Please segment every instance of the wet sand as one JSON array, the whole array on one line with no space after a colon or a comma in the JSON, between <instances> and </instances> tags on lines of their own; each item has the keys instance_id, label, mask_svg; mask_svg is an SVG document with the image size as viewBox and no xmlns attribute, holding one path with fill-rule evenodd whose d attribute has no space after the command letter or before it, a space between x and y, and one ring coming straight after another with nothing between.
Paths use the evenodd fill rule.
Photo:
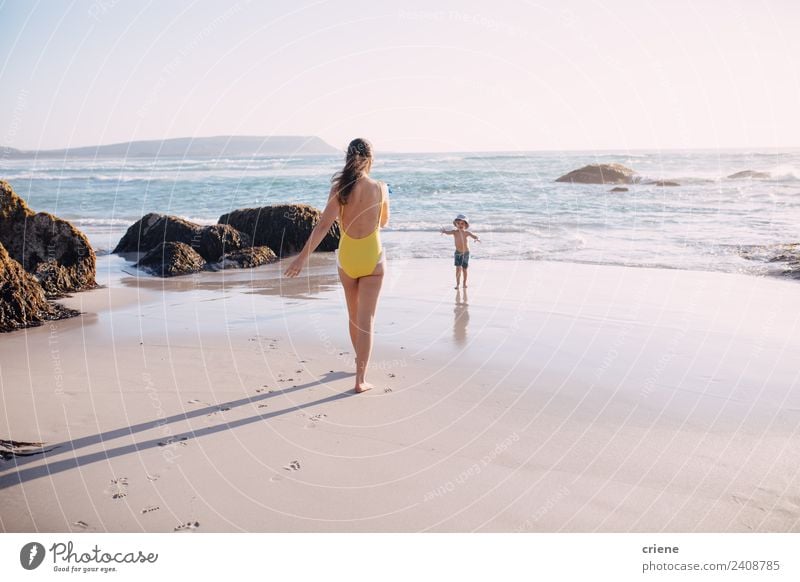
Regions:
<instances>
[{"instance_id":1,"label":"wet sand","mask_svg":"<svg viewBox=\"0 0 800 582\"><path fill-rule=\"evenodd\" d=\"M376 339L370 378L377 388L359 396L352 393L353 368L342 297L331 255L318 255L306 275L290 282L280 276L282 265L161 280L140 275L117 257L100 257L99 277L107 286L63 301L85 315L0 337L1 439L42 443L49 452L0 460L0 530L8 532L57 531L611 531L800 531L799 467L800 390L798 383L800 295L794 282L730 274L524 261L472 261L469 290L455 292L448 260L391 260L376 322Z\"/></svg>"}]
</instances>

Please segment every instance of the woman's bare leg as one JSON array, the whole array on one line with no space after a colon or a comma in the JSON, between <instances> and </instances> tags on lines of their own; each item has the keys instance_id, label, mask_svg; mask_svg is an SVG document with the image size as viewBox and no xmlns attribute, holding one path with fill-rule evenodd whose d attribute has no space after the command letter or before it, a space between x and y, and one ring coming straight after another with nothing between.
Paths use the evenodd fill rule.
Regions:
<instances>
[{"instance_id":1,"label":"woman's bare leg","mask_svg":"<svg viewBox=\"0 0 800 582\"><path fill-rule=\"evenodd\" d=\"M366 382L366 376L373 343L374 318L379 295L383 280L383 270L381 264L374 274L359 278L358 286L357 321L358 325L356 347L356 375L355 392L359 393L371 389L372 385Z\"/></svg>"},{"instance_id":2,"label":"woman's bare leg","mask_svg":"<svg viewBox=\"0 0 800 582\"><path fill-rule=\"evenodd\" d=\"M348 313L349 327L349 333L354 352L355 352L357 343L357 332L358 328L357 323L358 287L358 279L354 279L345 274L343 270L339 268L339 274L344 290Z\"/></svg>"}]
</instances>

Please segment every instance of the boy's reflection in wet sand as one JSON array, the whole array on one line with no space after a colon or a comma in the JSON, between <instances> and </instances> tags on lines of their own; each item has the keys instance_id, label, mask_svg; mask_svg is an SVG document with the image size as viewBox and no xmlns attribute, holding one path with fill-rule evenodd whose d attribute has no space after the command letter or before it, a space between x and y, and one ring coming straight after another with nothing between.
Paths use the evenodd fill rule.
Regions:
<instances>
[{"instance_id":1,"label":"boy's reflection in wet sand","mask_svg":"<svg viewBox=\"0 0 800 582\"><path fill-rule=\"evenodd\" d=\"M457 289L455 299L453 333L454 339L457 344L462 344L466 342L467 330L469 319L467 289Z\"/></svg>"}]
</instances>

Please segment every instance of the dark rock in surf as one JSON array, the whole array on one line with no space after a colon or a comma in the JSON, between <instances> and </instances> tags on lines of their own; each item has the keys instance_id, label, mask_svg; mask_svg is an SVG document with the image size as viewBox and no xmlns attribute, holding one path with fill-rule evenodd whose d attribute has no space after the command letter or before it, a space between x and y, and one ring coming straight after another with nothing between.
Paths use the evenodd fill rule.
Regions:
<instances>
[{"instance_id":1,"label":"dark rock in surf","mask_svg":"<svg viewBox=\"0 0 800 582\"><path fill-rule=\"evenodd\" d=\"M629 192L629 189L625 187L615 187L611 189L610 192L615 193Z\"/></svg>"},{"instance_id":2,"label":"dark rock in surf","mask_svg":"<svg viewBox=\"0 0 800 582\"><path fill-rule=\"evenodd\" d=\"M744 170L727 176L728 179L768 179L772 176L767 172L749 170Z\"/></svg>"},{"instance_id":3,"label":"dark rock in surf","mask_svg":"<svg viewBox=\"0 0 800 582\"><path fill-rule=\"evenodd\" d=\"M155 213L149 213L131 226L126 232L112 252L117 253L146 253L158 247L161 243L170 242L180 242L195 248L199 248L202 232L202 228L198 225L176 216L166 215Z\"/></svg>"},{"instance_id":4,"label":"dark rock in surf","mask_svg":"<svg viewBox=\"0 0 800 582\"><path fill-rule=\"evenodd\" d=\"M198 252L204 259L210 263L218 262L222 256L227 253L240 250L250 246L250 240L248 236L227 224L218 224L205 227L202 229L199 243Z\"/></svg>"},{"instance_id":5,"label":"dark rock in surf","mask_svg":"<svg viewBox=\"0 0 800 582\"><path fill-rule=\"evenodd\" d=\"M749 260L772 264L776 264L781 269L777 274L793 278L800 278L800 243L790 243L786 244L760 245L741 246L739 249L739 255L744 258Z\"/></svg>"},{"instance_id":6,"label":"dark rock in surf","mask_svg":"<svg viewBox=\"0 0 800 582\"><path fill-rule=\"evenodd\" d=\"M7 332L28 327L37 326L46 321L56 320L76 316L79 312L55 303L47 301L44 290L35 277L24 270L21 264L11 257L4 246L0 243L0 332Z\"/></svg>"},{"instance_id":7,"label":"dark rock in surf","mask_svg":"<svg viewBox=\"0 0 800 582\"><path fill-rule=\"evenodd\" d=\"M678 182L666 180L656 180L658 181L647 182L647 184L653 185L661 187L670 187L681 186Z\"/></svg>"},{"instance_id":8,"label":"dark rock in surf","mask_svg":"<svg viewBox=\"0 0 800 582\"><path fill-rule=\"evenodd\" d=\"M615 164L592 164L572 171L556 179L556 182L563 182L579 184L632 184L638 182L638 178L633 170L622 165L614 163Z\"/></svg>"},{"instance_id":9,"label":"dark rock in surf","mask_svg":"<svg viewBox=\"0 0 800 582\"><path fill-rule=\"evenodd\" d=\"M212 264L207 265L208 270L220 270L236 268L252 268L275 262L279 259L272 249L266 246L258 246L245 248L227 253L222 256L220 260Z\"/></svg>"},{"instance_id":10,"label":"dark rock in surf","mask_svg":"<svg viewBox=\"0 0 800 582\"><path fill-rule=\"evenodd\" d=\"M9 256L19 263L24 270L36 277L47 297L59 297L72 292L96 288L96 256L86 236L67 221L45 212L35 212L29 208L23 199L16 194L8 182L0 181L0 244L4 245Z\"/></svg>"},{"instance_id":11,"label":"dark rock in surf","mask_svg":"<svg viewBox=\"0 0 800 582\"><path fill-rule=\"evenodd\" d=\"M155 276L164 277L170 277L188 274L200 271L206 265L203 259L190 245L180 242L171 241L161 243L149 251L137 262L136 266Z\"/></svg>"},{"instance_id":12,"label":"dark rock in surf","mask_svg":"<svg viewBox=\"0 0 800 582\"><path fill-rule=\"evenodd\" d=\"M304 204L289 204L236 210L221 216L218 222L222 224L228 224L247 235L251 239L254 246L269 246L280 257L295 253L302 249L320 218L321 212L314 207ZM335 222L317 249L319 251L333 251L338 248L339 234L338 224Z\"/></svg>"}]
</instances>

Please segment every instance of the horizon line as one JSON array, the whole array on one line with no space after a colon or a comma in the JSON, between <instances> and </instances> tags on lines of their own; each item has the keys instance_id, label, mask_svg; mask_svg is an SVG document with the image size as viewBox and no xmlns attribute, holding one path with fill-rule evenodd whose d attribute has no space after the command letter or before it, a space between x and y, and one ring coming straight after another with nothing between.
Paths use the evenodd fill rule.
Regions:
<instances>
[{"instance_id":1,"label":"horizon line","mask_svg":"<svg viewBox=\"0 0 800 582\"><path fill-rule=\"evenodd\" d=\"M457 150L382 150L381 153L392 154L482 153L523 153L584 152L606 152L610 153L631 152L724 151L759 150L793 150L800 149L800 145L746 145L720 146L703 145L688 147L654 147L614 148L570 147L561 149L547 148L519 149ZM10 150L26 153L42 153L75 149L97 148L147 142L163 142L189 139L194 140L222 138L260 138L264 139L285 138L311 138L318 139L343 154L344 151L318 135L293 135L289 134L271 135L236 134L219 134L206 136L184 136L157 138L146 138L100 144L76 145L61 147L49 147L45 149L22 149L0 144L0 150ZM296 154L306 156L331 154Z\"/></svg>"}]
</instances>

